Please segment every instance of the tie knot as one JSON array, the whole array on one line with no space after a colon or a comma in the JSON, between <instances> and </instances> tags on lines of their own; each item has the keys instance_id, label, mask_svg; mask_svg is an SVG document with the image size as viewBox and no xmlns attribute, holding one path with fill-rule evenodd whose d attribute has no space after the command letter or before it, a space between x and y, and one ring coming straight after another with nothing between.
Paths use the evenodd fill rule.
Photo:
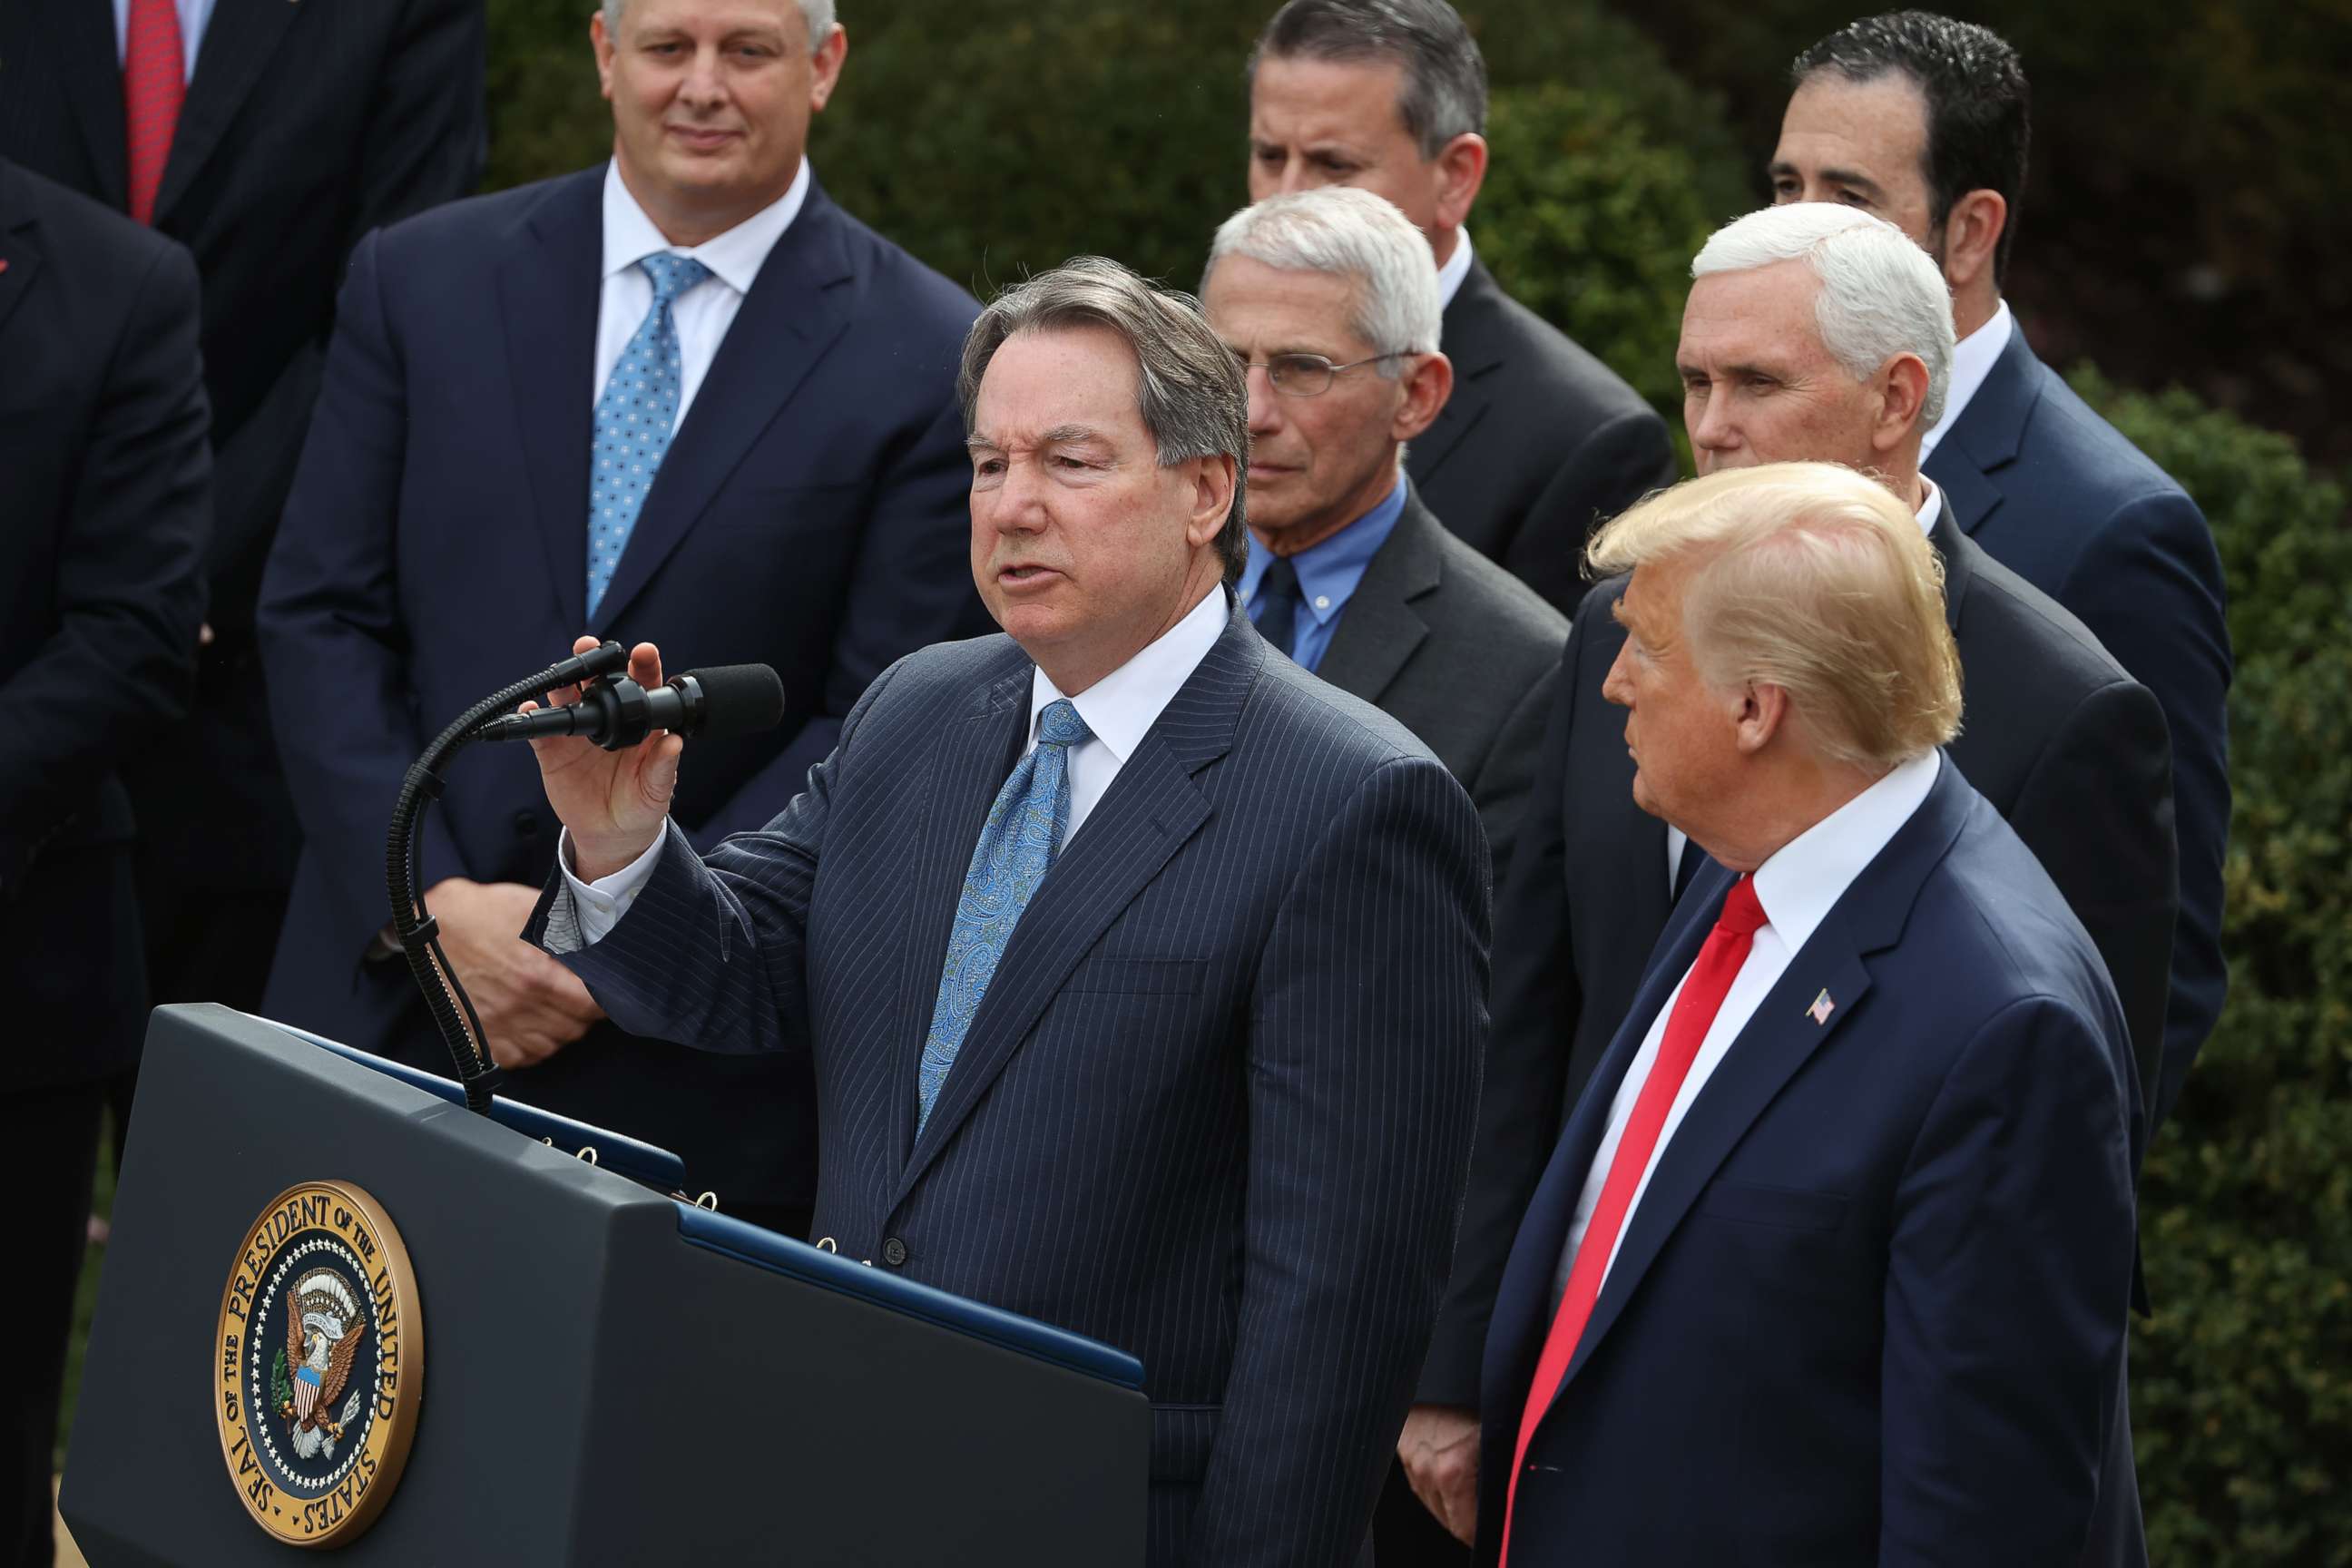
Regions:
<instances>
[{"instance_id":1,"label":"tie knot","mask_svg":"<svg viewBox=\"0 0 2352 1568\"><path fill-rule=\"evenodd\" d=\"M709 268L698 260L668 253L656 253L641 258L639 265L651 279L656 303L664 305L674 300L681 294L711 275Z\"/></svg>"},{"instance_id":2,"label":"tie knot","mask_svg":"<svg viewBox=\"0 0 2352 1568\"><path fill-rule=\"evenodd\" d=\"M1259 580L1255 593L1259 600L1297 598L1300 593L1299 581L1294 565L1287 557L1275 556Z\"/></svg>"},{"instance_id":3,"label":"tie knot","mask_svg":"<svg viewBox=\"0 0 2352 1568\"><path fill-rule=\"evenodd\" d=\"M1717 923L1717 928L1739 936L1749 936L1769 922L1754 887L1753 875L1744 874L1738 879L1729 891Z\"/></svg>"},{"instance_id":4,"label":"tie knot","mask_svg":"<svg viewBox=\"0 0 2352 1568\"><path fill-rule=\"evenodd\" d=\"M1039 723L1039 745L1071 746L1090 738L1091 731L1068 699L1060 699L1051 703L1041 712Z\"/></svg>"}]
</instances>

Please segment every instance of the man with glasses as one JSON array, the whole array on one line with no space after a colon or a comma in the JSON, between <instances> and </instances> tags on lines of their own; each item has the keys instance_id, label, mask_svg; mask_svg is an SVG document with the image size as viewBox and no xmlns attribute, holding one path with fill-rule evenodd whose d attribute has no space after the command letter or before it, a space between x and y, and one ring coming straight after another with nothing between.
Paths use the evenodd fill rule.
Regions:
<instances>
[{"instance_id":1,"label":"man with glasses","mask_svg":"<svg viewBox=\"0 0 2352 1568\"><path fill-rule=\"evenodd\" d=\"M1453 387L1453 366L1437 347L1441 314L1435 262L1421 236L1397 207L1368 192L1333 186L1273 197L1231 216L1215 236L1202 293L1212 326L1246 367L1251 442L1247 483L1249 559L1239 591L1262 636L1327 681L1384 710L1431 748L1473 796L1499 868L1530 784L1533 752L1568 624L1532 590L1450 533L1418 497L1403 468L1406 444L1435 421Z\"/></svg>"}]
</instances>

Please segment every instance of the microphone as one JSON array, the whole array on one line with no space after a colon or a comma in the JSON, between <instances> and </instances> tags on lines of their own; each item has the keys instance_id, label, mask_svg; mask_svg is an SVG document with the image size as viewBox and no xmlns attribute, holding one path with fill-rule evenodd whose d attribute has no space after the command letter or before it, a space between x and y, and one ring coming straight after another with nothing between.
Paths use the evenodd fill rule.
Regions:
<instances>
[{"instance_id":1,"label":"microphone","mask_svg":"<svg viewBox=\"0 0 2352 1568\"><path fill-rule=\"evenodd\" d=\"M688 736L706 731L717 735L749 733L776 726L784 713L784 693L780 679L771 667L753 663L685 673L651 691L624 676L604 679L584 689L579 702L525 714L509 714L483 723L478 737L485 741L520 741L569 735L583 737L609 752L635 746L656 729Z\"/></svg>"}]
</instances>

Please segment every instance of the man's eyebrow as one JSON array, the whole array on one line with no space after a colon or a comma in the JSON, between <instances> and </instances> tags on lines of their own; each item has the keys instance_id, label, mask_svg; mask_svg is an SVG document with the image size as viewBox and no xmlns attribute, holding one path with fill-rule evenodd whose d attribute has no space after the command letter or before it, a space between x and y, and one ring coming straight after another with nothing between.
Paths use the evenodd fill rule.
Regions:
<instances>
[{"instance_id":1,"label":"man's eyebrow","mask_svg":"<svg viewBox=\"0 0 2352 1568\"><path fill-rule=\"evenodd\" d=\"M964 444L969 452L985 452L1001 450L993 439L985 434L976 431L968 436Z\"/></svg>"},{"instance_id":2,"label":"man's eyebrow","mask_svg":"<svg viewBox=\"0 0 2352 1568\"><path fill-rule=\"evenodd\" d=\"M1853 186L1875 198L1883 195L1882 187L1873 179L1858 171L1825 167L1821 173L1821 179L1827 184Z\"/></svg>"},{"instance_id":3,"label":"man's eyebrow","mask_svg":"<svg viewBox=\"0 0 2352 1568\"><path fill-rule=\"evenodd\" d=\"M1066 445L1106 442L1107 438L1095 428L1077 424L1066 424L1047 429L1039 438L1038 444L1042 446Z\"/></svg>"}]
</instances>

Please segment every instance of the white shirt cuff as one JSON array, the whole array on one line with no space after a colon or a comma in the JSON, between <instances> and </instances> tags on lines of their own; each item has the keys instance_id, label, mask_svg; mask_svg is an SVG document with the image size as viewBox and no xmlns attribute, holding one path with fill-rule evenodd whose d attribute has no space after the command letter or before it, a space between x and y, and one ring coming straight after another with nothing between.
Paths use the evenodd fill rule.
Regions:
<instances>
[{"instance_id":1,"label":"white shirt cuff","mask_svg":"<svg viewBox=\"0 0 2352 1568\"><path fill-rule=\"evenodd\" d=\"M600 941L618 924L655 869L667 837L667 831L631 864L592 883L582 881L574 873L575 859L569 830L563 829L559 841L558 867L574 903L582 946Z\"/></svg>"}]
</instances>

